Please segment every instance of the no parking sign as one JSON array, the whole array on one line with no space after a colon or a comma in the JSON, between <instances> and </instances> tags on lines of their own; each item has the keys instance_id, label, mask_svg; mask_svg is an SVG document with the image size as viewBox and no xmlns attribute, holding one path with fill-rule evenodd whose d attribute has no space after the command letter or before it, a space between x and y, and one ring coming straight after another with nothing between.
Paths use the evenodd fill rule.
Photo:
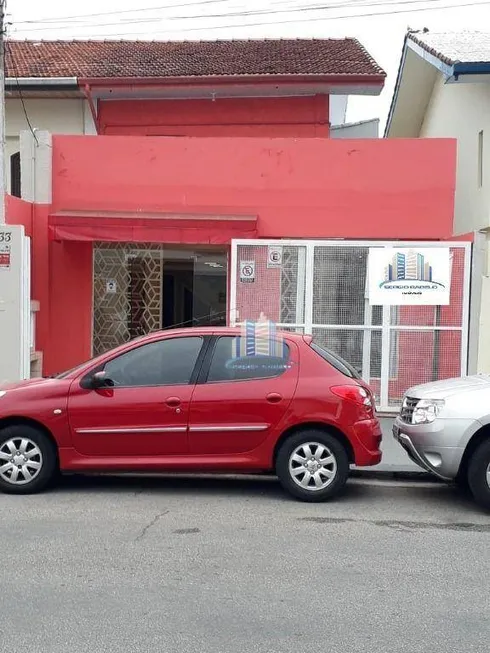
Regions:
<instances>
[{"instance_id":1,"label":"no parking sign","mask_svg":"<svg viewBox=\"0 0 490 653\"><path fill-rule=\"evenodd\" d=\"M240 282L247 283L253 283L255 280L255 261L240 261Z\"/></svg>"}]
</instances>

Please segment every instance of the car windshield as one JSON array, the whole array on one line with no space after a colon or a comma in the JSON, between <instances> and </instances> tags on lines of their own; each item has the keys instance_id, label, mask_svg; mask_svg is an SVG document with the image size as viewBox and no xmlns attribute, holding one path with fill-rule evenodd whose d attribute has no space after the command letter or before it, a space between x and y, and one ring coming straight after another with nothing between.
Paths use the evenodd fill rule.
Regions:
<instances>
[{"instance_id":1,"label":"car windshield","mask_svg":"<svg viewBox=\"0 0 490 653\"><path fill-rule=\"evenodd\" d=\"M93 360L95 361L97 359L88 359L88 360L72 368L61 373L57 373L50 376L50 378L61 379L63 379L74 373L78 370L83 368L86 364Z\"/></svg>"},{"instance_id":2,"label":"car windshield","mask_svg":"<svg viewBox=\"0 0 490 653\"><path fill-rule=\"evenodd\" d=\"M355 368L342 358L322 345L312 341L311 348L326 361L333 366L336 370L349 377L350 378L359 379L362 377Z\"/></svg>"}]
</instances>

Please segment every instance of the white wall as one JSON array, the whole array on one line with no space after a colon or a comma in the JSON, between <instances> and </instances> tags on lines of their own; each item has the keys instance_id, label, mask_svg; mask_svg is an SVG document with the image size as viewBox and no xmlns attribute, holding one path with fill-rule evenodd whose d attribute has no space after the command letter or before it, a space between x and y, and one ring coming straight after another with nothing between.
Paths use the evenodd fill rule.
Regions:
<instances>
[{"instance_id":1,"label":"white wall","mask_svg":"<svg viewBox=\"0 0 490 653\"><path fill-rule=\"evenodd\" d=\"M455 235L484 230L485 245L483 249L483 269L477 272L478 278L472 281L478 285L480 300L474 296L475 305L471 313L475 322L471 327L470 350L476 351L476 371L483 373L490 373L490 339L489 335L490 319L490 219L490 81L467 83L462 81L446 85L440 73L435 82L420 133L420 137L456 137L458 142L454 230ZM483 129L483 185L479 187L479 169L478 134Z\"/></svg>"},{"instance_id":2,"label":"white wall","mask_svg":"<svg viewBox=\"0 0 490 653\"><path fill-rule=\"evenodd\" d=\"M348 100L348 96L344 95L329 95L329 119L330 125L340 125L345 123Z\"/></svg>"},{"instance_id":3,"label":"white wall","mask_svg":"<svg viewBox=\"0 0 490 653\"><path fill-rule=\"evenodd\" d=\"M5 154L6 158L7 188L10 192L10 156L16 152L20 151L20 132L30 130L26 116L26 112L32 128L50 132L54 134L95 134L95 128L88 103L85 99L70 99L56 98L36 99L24 98L25 112L20 99L8 98L6 102L6 145Z\"/></svg>"},{"instance_id":4,"label":"white wall","mask_svg":"<svg viewBox=\"0 0 490 653\"><path fill-rule=\"evenodd\" d=\"M450 137L458 139L457 174L454 231L455 235L462 234L490 227L490 82L468 83L461 82L449 84L444 84L443 75L438 74L420 131L420 137ZM478 132L483 129L484 151L483 169L484 173L483 187L478 187Z\"/></svg>"}]
</instances>

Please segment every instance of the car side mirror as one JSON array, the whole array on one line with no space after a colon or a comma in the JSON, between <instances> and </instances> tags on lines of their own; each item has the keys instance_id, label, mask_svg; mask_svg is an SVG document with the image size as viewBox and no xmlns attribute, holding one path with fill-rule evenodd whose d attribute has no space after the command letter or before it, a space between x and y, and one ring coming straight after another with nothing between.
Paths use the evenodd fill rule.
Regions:
<instances>
[{"instance_id":1,"label":"car side mirror","mask_svg":"<svg viewBox=\"0 0 490 653\"><path fill-rule=\"evenodd\" d=\"M91 381L91 385L92 389L99 389L111 387L114 387L114 382L112 379L108 378L106 372L102 370L97 372L92 376Z\"/></svg>"}]
</instances>

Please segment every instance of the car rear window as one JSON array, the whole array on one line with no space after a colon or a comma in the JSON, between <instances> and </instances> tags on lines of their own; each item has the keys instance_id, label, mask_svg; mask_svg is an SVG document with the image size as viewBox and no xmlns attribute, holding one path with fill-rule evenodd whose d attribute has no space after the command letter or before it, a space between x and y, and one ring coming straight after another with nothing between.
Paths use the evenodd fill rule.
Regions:
<instances>
[{"instance_id":1,"label":"car rear window","mask_svg":"<svg viewBox=\"0 0 490 653\"><path fill-rule=\"evenodd\" d=\"M328 349L314 342L312 342L310 346L314 351L338 371L349 378L360 379L361 377L359 373L347 362L339 356Z\"/></svg>"}]
</instances>

